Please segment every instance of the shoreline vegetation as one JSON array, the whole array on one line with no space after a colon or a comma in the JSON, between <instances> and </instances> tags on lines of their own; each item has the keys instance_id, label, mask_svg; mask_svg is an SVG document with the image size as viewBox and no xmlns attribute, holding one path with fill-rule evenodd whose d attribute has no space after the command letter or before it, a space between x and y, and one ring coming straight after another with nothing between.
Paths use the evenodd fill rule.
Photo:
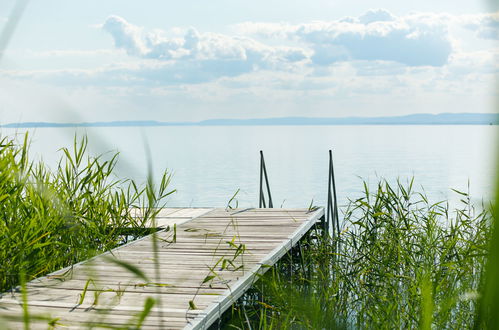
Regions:
<instances>
[{"instance_id":1,"label":"shoreline vegetation","mask_svg":"<svg viewBox=\"0 0 499 330\"><path fill-rule=\"evenodd\" d=\"M338 239L326 238L320 228L314 229L284 257L255 283L223 316L219 325L226 329L281 329L434 328L497 328L496 303L499 298L498 289L499 252L490 248L499 246L498 232L493 230L498 220L497 208L487 205L473 206L468 192L455 191L461 198L461 207L450 210L447 202L432 203L422 192L414 190L414 179L403 185L399 180L394 186L382 179L372 192L365 184L363 194L343 209L343 221ZM118 154L92 157L87 154L87 138L75 139L72 148L63 148L58 167L51 171L43 162L30 162L28 134L21 143L3 136L0 143L0 293L14 289L24 291L24 282L89 258L146 234L143 223L154 219L166 196L172 193L169 173L165 171L156 189L150 176L143 187L131 180L117 179L113 171L118 160ZM144 217L139 220L129 212L135 208L144 208ZM147 317L150 307L144 307L143 319ZM133 229L125 234L119 229L125 227ZM30 316L26 313L24 322L28 325Z\"/></svg>"},{"instance_id":2,"label":"shoreline vegetation","mask_svg":"<svg viewBox=\"0 0 499 330\"><path fill-rule=\"evenodd\" d=\"M446 329L493 328L494 323L477 321L480 300L484 289L483 277L485 273L493 220L488 207L475 208L471 203L470 196L464 192L456 191L461 197L461 207L451 210L446 202L432 203L424 194L413 190L413 181L392 185L382 179L373 192L365 184L363 196L351 202L344 212L344 218L338 239L324 238L320 232L312 232L270 271L223 316L226 328L317 329L399 329Z\"/></svg>"},{"instance_id":3,"label":"shoreline vegetation","mask_svg":"<svg viewBox=\"0 0 499 330\"><path fill-rule=\"evenodd\" d=\"M84 260L149 233L143 224L151 220L159 210L151 206L162 200L173 191L166 191L170 178L169 173L165 172L162 177L162 184L156 191L148 186L142 187L134 181L117 179L113 171L119 158L117 153L111 155L92 157L87 154L87 138L75 139L72 149L61 148L62 155L55 170L51 170L42 162L29 161L29 142L27 133L21 142L6 137L0 138L0 238L0 292L9 291L21 283L20 274L23 273L27 281ZM130 211L137 208L143 208L143 217L138 218Z\"/></svg>"},{"instance_id":4,"label":"shoreline vegetation","mask_svg":"<svg viewBox=\"0 0 499 330\"><path fill-rule=\"evenodd\" d=\"M78 123L36 122L25 122L2 124L0 122L0 127L9 128L30 128L57 127L61 128L68 127L139 127L170 126L290 126L297 125L301 126L328 125L499 125L499 114L491 113L442 113L440 114L415 114L403 116L377 117L291 117L265 118L235 119L213 119L196 122L166 122L149 120L137 121L82 122Z\"/></svg>"}]
</instances>

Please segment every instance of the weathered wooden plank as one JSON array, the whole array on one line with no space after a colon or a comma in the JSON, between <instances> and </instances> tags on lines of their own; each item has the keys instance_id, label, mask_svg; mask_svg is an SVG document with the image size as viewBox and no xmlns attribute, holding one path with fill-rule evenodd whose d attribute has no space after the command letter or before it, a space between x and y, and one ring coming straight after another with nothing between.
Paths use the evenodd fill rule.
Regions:
<instances>
[{"instance_id":1,"label":"weathered wooden plank","mask_svg":"<svg viewBox=\"0 0 499 330\"><path fill-rule=\"evenodd\" d=\"M292 247L324 214L323 208L317 212L314 213L309 222L305 222L292 234L292 238L284 241L273 250L267 257L262 260L261 264L255 265L248 275L242 278L236 283L231 286L231 290L223 295L218 297L215 304L211 304L209 308L202 312L206 314L198 316L193 322L188 324L185 328L194 329L205 329L211 325L218 317L222 313L232 305L255 281L258 275L264 273L268 268L261 265L272 265L283 255L292 248Z\"/></svg>"},{"instance_id":2,"label":"weathered wooden plank","mask_svg":"<svg viewBox=\"0 0 499 330\"><path fill-rule=\"evenodd\" d=\"M212 208L183 208L179 210L173 215L176 217L187 217L194 218L199 217L208 213L214 209Z\"/></svg>"},{"instance_id":3,"label":"weathered wooden plank","mask_svg":"<svg viewBox=\"0 0 499 330\"><path fill-rule=\"evenodd\" d=\"M165 208L161 209L154 220L150 220L144 223L144 227L150 227L165 228L169 226L179 225L200 216L210 212L213 208ZM130 211L133 217L139 218L143 218L143 210L139 209L134 209Z\"/></svg>"},{"instance_id":4,"label":"weathered wooden plank","mask_svg":"<svg viewBox=\"0 0 499 330\"><path fill-rule=\"evenodd\" d=\"M185 327L203 328L208 326L252 284L258 274L267 270L261 265L272 265L288 251L318 220L324 213L322 209L313 212L299 209L286 210L280 209L242 209L234 210L199 208L183 209L161 209L156 226L172 226L176 224L176 240L173 242L173 230L156 232L159 251L154 255L152 251L152 235L81 263L27 283L30 310L39 313L47 312L65 322L61 327L67 326L77 328L88 327L90 321L93 325L128 326L133 316L143 310L144 302L149 297L161 300L161 306L154 306L143 328L173 328L177 329ZM0 297L0 317L11 314L22 315L20 293L12 295L5 294ZM109 256L138 267L153 283L148 283L109 260ZM244 266L237 270L221 269L223 259L231 260L235 267ZM87 283L86 295L82 305L77 305ZM236 254L238 246L245 247L244 253ZM156 267L160 268L160 279L156 278ZM213 273L212 268L218 276L205 281ZM140 217L140 210L132 210L136 216ZM14 320L9 327L22 324ZM95 305L95 294L100 298ZM41 323L33 323L34 329ZM197 309L192 310L192 301Z\"/></svg>"},{"instance_id":5,"label":"weathered wooden plank","mask_svg":"<svg viewBox=\"0 0 499 330\"><path fill-rule=\"evenodd\" d=\"M91 285L87 288L87 292L92 292L102 290L125 290L126 292L141 293L155 294L159 292L163 294L176 295L178 294L189 295L197 294L202 295L211 295L213 296L222 294L227 288L227 286L222 284L218 285L199 287L199 282L191 287L166 284L166 287L159 287L153 284L147 285L143 283L130 284L122 283L119 285L114 281L94 281L96 286ZM55 288L63 290L74 290L79 291L80 295L82 293L86 284L86 281L76 279L71 281L72 282L69 286L65 284L65 282L55 285L48 286L34 285L28 286L28 290L35 292L36 289L51 288Z\"/></svg>"}]
</instances>

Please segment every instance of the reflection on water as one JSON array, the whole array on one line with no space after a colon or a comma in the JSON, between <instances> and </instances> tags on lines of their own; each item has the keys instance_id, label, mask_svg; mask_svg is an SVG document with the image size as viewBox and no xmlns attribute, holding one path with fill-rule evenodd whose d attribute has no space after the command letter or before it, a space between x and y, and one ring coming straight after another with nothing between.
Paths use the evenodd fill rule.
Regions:
<instances>
[{"instance_id":1,"label":"reflection on water","mask_svg":"<svg viewBox=\"0 0 499 330\"><path fill-rule=\"evenodd\" d=\"M118 175L126 177L145 178L147 165L144 144L146 139L153 154L153 169L158 175L166 167L174 172L173 185L179 192L169 200L169 206L224 206L237 189L241 189L238 198L240 206L258 206L259 150L264 150L275 207L307 207L313 198L315 205L325 205L327 182L328 149L334 149L335 171L340 202L344 204L348 198L356 198L362 188L361 177L374 184L379 176L392 180L398 177L405 179L415 176L417 185L423 186L427 194L435 201L451 196L450 187L465 190L469 179L472 196L476 199L491 198L495 172L493 150L498 131L498 126L272 126L195 127L97 128L76 129L77 134L88 134L92 152L96 154L117 149L121 154ZM33 137L32 148L33 153L54 166L59 156L58 148L72 144L75 129L61 128L40 128L30 131ZM17 130L1 129L1 135L13 134Z\"/></svg>"}]
</instances>

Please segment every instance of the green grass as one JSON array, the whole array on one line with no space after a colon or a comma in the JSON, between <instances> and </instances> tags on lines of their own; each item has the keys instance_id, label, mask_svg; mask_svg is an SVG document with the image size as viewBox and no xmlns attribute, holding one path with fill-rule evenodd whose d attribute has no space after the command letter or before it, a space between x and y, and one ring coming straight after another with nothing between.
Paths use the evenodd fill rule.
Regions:
<instances>
[{"instance_id":1,"label":"green grass","mask_svg":"<svg viewBox=\"0 0 499 330\"><path fill-rule=\"evenodd\" d=\"M41 162L35 162L28 159L29 149L28 137L26 134L22 142L6 137L0 138L0 261L0 293L9 290L20 284L20 274L24 274L26 281L89 258L149 232L143 228L143 222L153 218L162 199L171 192L167 190L170 177L165 171L158 189L153 189L151 185L139 185L131 180L122 180L115 177L114 171L118 158L118 154L90 157L87 151L87 138L75 139L72 149L62 147L60 160L56 169L50 169ZM130 210L138 207L144 208L144 217L139 219L132 216Z\"/></svg>"},{"instance_id":2,"label":"green grass","mask_svg":"<svg viewBox=\"0 0 499 330\"><path fill-rule=\"evenodd\" d=\"M491 310L498 307L488 295L480 294L489 245L493 218L487 207L476 209L471 205L468 194L456 191L462 198L461 207L451 210L446 203L431 203L423 194L413 191L413 182L392 186L385 180L377 185L376 190L370 192L366 184L363 196L351 202L345 212L343 228L337 243L324 238L319 230L311 232L305 240L256 283L252 291L243 296L226 317L225 328L292 328L296 329L371 328L391 329L396 328L418 328L422 329L439 328L471 328L478 321L477 328L491 328L493 324ZM498 278L491 275L484 286L496 285ZM484 295L484 313L479 313L479 299ZM497 266L497 260L489 264L490 269ZM485 315L476 321L476 315ZM484 292L492 292L489 286Z\"/></svg>"}]
</instances>

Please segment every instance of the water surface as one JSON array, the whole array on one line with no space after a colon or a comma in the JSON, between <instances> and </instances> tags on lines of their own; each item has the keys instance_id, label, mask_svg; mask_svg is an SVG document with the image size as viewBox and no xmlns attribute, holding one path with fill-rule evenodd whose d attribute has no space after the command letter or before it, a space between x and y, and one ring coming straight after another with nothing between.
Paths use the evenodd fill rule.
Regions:
<instances>
[{"instance_id":1,"label":"water surface","mask_svg":"<svg viewBox=\"0 0 499 330\"><path fill-rule=\"evenodd\" d=\"M96 154L108 151L119 151L121 155L117 175L143 180L147 172L147 160L144 140L152 152L152 165L156 176L166 167L174 173L172 187L178 191L168 202L169 206L224 206L237 189L241 190L238 196L239 205L246 207L258 206L259 150L264 151L275 206L294 207L307 207L313 199L316 205L325 205L327 189L328 150L333 148L338 192L341 203L345 204L348 198L358 197L362 187L362 179L374 184L381 176L390 180L407 180L414 176L418 186L422 186L433 201L457 197L449 188L466 190L469 181L471 194L475 200L491 198L496 168L494 162L495 143L498 131L497 126L213 126L205 127L191 126L177 127L137 127L110 128L39 128L31 131L33 156L42 158L54 167L60 154L59 147L72 145L74 134L88 134L92 154ZM21 133L25 130L1 129L1 135Z\"/></svg>"}]
</instances>

